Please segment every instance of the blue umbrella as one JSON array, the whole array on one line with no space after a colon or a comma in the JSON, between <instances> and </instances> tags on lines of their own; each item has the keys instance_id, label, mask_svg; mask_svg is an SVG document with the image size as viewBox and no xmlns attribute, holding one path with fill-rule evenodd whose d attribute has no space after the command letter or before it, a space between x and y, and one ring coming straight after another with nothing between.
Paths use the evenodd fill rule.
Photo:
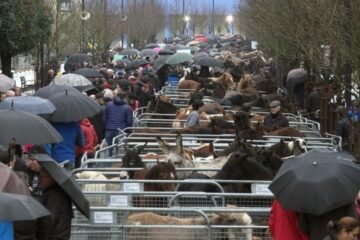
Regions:
<instances>
[{"instance_id":1,"label":"blue umbrella","mask_svg":"<svg viewBox=\"0 0 360 240\"><path fill-rule=\"evenodd\" d=\"M9 97L4 99L4 101L0 102L0 110L7 110L14 109L32 113L35 114L49 114L53 113L56 109L56 107L48 100L40 97L34 96L20 96L18 97Z\"/></svg>"}]
</instances>

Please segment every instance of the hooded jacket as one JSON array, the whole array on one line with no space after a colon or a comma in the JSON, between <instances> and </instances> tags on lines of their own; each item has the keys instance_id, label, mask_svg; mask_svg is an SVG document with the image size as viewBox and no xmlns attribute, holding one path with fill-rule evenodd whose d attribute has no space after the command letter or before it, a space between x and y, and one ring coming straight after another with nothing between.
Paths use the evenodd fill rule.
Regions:
<instances>
[{"instance_id":1,"label":"hooded jacket","mask_svg":"<svg viewBox=\"0 0 360 240\"><path fill-rule=\"evenodd\" d=\"M96 145L98 141L98 139L96 133L96 132L93 126L90 122L89 119L85 118L80 122L80 126L83 132L85 140L85 142L84 146L76 148L76 156L82 155L85 152L92 153L94 152L94 148Z\"/></svg>"},{"instance_id":2,"label":"hooded jacket","mask_svg":"<svg viewBox=\"0 0 360 240\"><path fill-rule=\"evenodd\" d=\"M113 101L107 104L103 113L103 121L105 125L105 128L108 132L109 130L114 131L118 129L124 129L130 127L132 127L133 121L133 119L132 112L129 106L119 97L115 97Z\"/></svg>"}]
</instances>

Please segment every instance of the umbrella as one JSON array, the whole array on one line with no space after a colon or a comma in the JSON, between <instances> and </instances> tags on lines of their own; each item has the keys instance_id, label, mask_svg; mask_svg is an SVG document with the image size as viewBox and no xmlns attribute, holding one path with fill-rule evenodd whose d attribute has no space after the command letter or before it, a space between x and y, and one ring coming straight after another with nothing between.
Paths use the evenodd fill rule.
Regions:
<instances>
[{"instance_id":1,"label":"umbrella","mask_svg":"<svg viewBox=\"0 0 360 240\"><path fill-rule=\"evenodd\" d=\"M0 163L0 192L15 193L15 194L30 195L28 188L26 187L24 183L12 169L6 165L2 163Z\"/></svg>"},{"instance_id":2,"label":"umbrella","mask_svg":"<svg viewBox=\"0 0 360 240\"><path fill-rule=\"evenodd\" d=\"M136 67L144 65L149 64L149 62L143 59L138 59L134 61L133 61L131 65L133 66L131 67Z\"/></svg>"},{"instance_id":3,"label":"umbrella","mask_svg":"<svg viewBox=\"0 0 360 240\"><path fill-rule=\"evenodd\" d=\"M101 78L105 77L101 73L94 69L88 68L82 68L77 70L73 73L76 74L81 75L85 77L86 78L97 78L97 77ZM65 75L66 76L69 74Z\"/></svg>"},{"instance_id":4,"label":"umbrella","mask_svg":"<svg viewBox=\"0 0 360 240\"><path fill-rule=\"evenodd\" d=\"M335 152L328 150L315 149L297 156L284 162L273 181L269 187L281 204L283 208L296 211L317 215L321 215L337 208L354 202L354 200L359 190L360 180L360 166L353 161L355 160L350 154L339 152Z\"/></svg>"},{"instance_id":5,"label":"umbrella","mask_svg":"<svg viewBox=\"0 0 360 240\"><path fill-rule=\"evenodd\" d=\"M125 57L124 56L119 54L115 54L113 57L113 60L111 61L115 62L119 60L121 60Z\"/></svg>"},{"instance_id":6,"label":"umbrella","mask_svg":"<svg viewBox=\"0 0 360 240\"><path fill-rule=\"evenodd\" d=\"M94 116L96 113L100 112L101 108L99 104L95 101L88 97L80 93L75 92L71 91L65 91L65 93L61 92L49 97L49 100L56 106L56 110L51 116L51 121L56 122L76 122L80 121L85 118Z\"/></svg>"},{"instance_id":7,"label":"umbrella","mask_svg":"<svg viewBox=\"0 0 360 240\"><path fill-rule=\"evenodd\" d=\"M163 49L159 47L154 48L152 49L157 53L158 53Z\"/></svg>"},{"instance_id":8,"label":"umbrella","mask_svg":"<svg viewBox=\"0 0 360 240\"><path fill-rule=\"evenodd\" d=\"M181 53L181 52L173 55L168 58L165 63L171 65L183 63L188 61L192 60L193 57L194 56L188 53Z\"/></svg>"},{"instance_id":9,"label":"umbrella","mask_svg":"<svg viewBox=\"0 0 360 240\"><path fill-rule=\"evenodd\" d=\"M286 82L288 87L294 86L305 81L306 79L307 71L301 68L297 68L290 71L289 72L287 76L287 80Z\"/></svg>"},{"instance_id":10,"label":"umbrella","mask_svg":"<svg viewBox=\"0 0 360 240\"><path fill-rule=\"evenodd\" d=\"M51 157L46 154L32 154L32 158L33 157L38 160L40 166L46 170L63 190L67 193L78 210L85 216L89 219L90 217L90 212L89 203L82 192L79 185L75 180L71 173L66 170L62 167L55 161Z\"/></svg>"},{"instance_id":11,"label":"umbrella","mask_svg":"<svg viewBox=\"0 0 360 240\"><path fill-rule=\"evenodd\" d=\"M208 53L204 52L205 51L201 51L194 54L194 59L198 59L202 57L205 57L209 56Z\"/></svg>"},{"instance_id":12,"label":"umbrella","mask_svg":"<svg viewBox=\"0 0 360 240\"><path fill-rule=\"evenodd\" d=\"M54 112L56 108L55 107L49 100L40 97L34 96L19 96L17 97L8 97L3 100L5 101L0 102L0 110L5 110L14 109L32 113L35 114L49 114Z\"/></svg>"},{"instance_id":13,"label":"umbrella","mask_svg":"<svg viewBox=\"0 0 360 240\"><path fill-rule=\"evenodd\" d=\"M45 87L41 88L36 92L35 92L34 96L38 96L39 97L48 99L51 96L57 93L62 92L68 91L69 92L73 91L79 93L80 93L78 90L70 86L66 85L56 85L52 84Z\"/></svg>"},{"instance_id":14,"label":"umbrella","mask_svg":"<svg viewBox=\"0 0 360 240\"><path fill-rule=\"evenodd\" d=\"M22 111L15 110L0 110L0 144L7 144L14 138L17 144L36 144L57 143L63 140L62 136L44 119L34 114Z\"/></svg>"},{"instance_id":15,"label":"umbrella","mask_svg":"<svg viewBox=\"0 0 360 240\"><path fill-rule=\"evenodd\" d=\"M139 53L140 52L136 49L125 49L121 51L118 53L121 55L127 56L130 55L138 55Z\"/></svg>"},{"instance_id":16,"label":"umbrella","mask_svg":"<svg viewBox=\"0 0 360 240\"><path fill-rule=\"evenodd\" d=\"M175 52L167 49L164 49L160 50L158 54L161 55L171 55L175 54Z\"/></svg>"},{"instance_id":17,"label":"umbrella","mask_svg":"<svg viewBox=\"0 0 360 240\"><path fill-rule=\"evenodd\" d=\"M197 41L194 40L189 42L188 41L187 45L190 46L196 45L200 43L201 42Z\"/></svg>"},{"instance_id":18,"label":"umbrella","mask_svg":"<svg viewBox=\"0 0 360 240\"><path fill-rule=\"evenodd\" d=\"M157 43L150 43L146 45L145 48L146 49L152 49L160 47Z\"/></svg>"},{"instance_id":19,"label":"umbrella","mask_svg":"<svg viewBox=\"0 0 360 240\"><path fill-rule=\"evenodd\" d=\"M66 74L59 78L55 78L50 84L59 85L66 85L71 86L81 91L87 91L95 88L93 84L85 77L81 75L75 74L69 73L71 74Z\"/></svg>"},{"instance_id":20,"label":"umbrella","mask_svg":"<svg viewBox=\"0 0 360 240\"><path fill-rule=\"evenodd\" d=\"M79 68L86 67L86 65L87 65L91 63L90 57L86 54L79 53L81 54L75 54L70 57L66 62L64 66L66 72L71 72Z\"/></svg>"},{"instance_id":21,"label":"umbrella","mask_svg":"<svg viewBox=\"0 0 360 240\"><path fill-rule=\"evenodd\" d=\"M204 56L199 58L198 58L196 62L194 62L198 65L202 66L217 67L222 67L224 66L223 62L220 61L212 57L208 56Z\"/></svg>"},{"instance_id":22,"label":"umbrella","mask_svg":"<svg viewBox=\"0 0 360 240\"><path fill-rule=\"evenodd\" d=\"M42 204L32 197L30 196L0 192L0 221L6 220L9 221L32 220L45 216L50 215L50 213Z\"/></svg>"},{"instance_id":23,"label":"umbrella","mask_svg":"<svg viewBox=\"0 0 360 240\"><path fill-rule=\"evenodd\" d=\"M154 64L154 70L157 71L161 69L166 63L165 63L169 56L163 55L164 56L160 56L155 60L153 66Z\"/></svg>"},{"instance_id":24,"label":"umbrella","mask_svg":"<svg viewBox=\"0 0 360 240\"><path fill-rule=\"evenodd\" d=\"M203 36L197 36L199 37L195 37L195 41L201 42L205 42L205 43L209 42L209 39L207 37Z\"/></svg>"},{"instance_id":25,"label":"umbrella","mask_svg":"<svg viewBox=\"0 0 360 240\"><path fill-rule=\"evenodd\" d=\"M7 92L5 91L9 90L15 86L15 80L14 80L3 74L0 74L0 92Z\"/></svg>"},{"instance_id":26,"label":"umbrella","mask_svg":"<svg viewBox=\"0 0 360 240\"><path fill-rule=\"evenodd\" d=\"M148 57L146 56L152 57L158 55L158 53L152 49L143 49L140 53L141 56L144 57Z\"/></svg>"}]
</instances>

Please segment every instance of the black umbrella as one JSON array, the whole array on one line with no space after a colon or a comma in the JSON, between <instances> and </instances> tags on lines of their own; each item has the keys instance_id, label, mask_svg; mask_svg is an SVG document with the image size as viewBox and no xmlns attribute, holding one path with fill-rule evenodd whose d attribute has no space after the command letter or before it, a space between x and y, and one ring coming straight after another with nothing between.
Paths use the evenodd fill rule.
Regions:
<instances>
[{"instance_id":1,"label":"black umbrella","mask_svg":"<svg viewBox=\"0 0 360 240\"><path fill-rule=\"evenodd\" d=\"M64 66L66 72L72 72L76 70L77 69L82 68L91 63L90 57L86 54L78 53L80 54L75 54L70 57L66 62Z\"/></svg>"},{"instance_id":2,"label":"black umbrella","mask_svg":"<svg viewBox=\"0 0 360 240\"><path fill-rule=\"evenodd\" d=\"M288 87L291 87L297 85L299 83L303 83L306 79L307 71L301 68L297 68L290 71L289 72L287 76L287 80L286 82Z\"/></svg>"},{"instance_id":3,"label":"black umbrella","mask_svg":"<svg viewBox=\"0 0 360 240\"><path fill-rule=\"evenodd\" d=\"M152 49L143 49L140 53L141 56L144 57L153 57L157 55L158 55L158 53Z\"/></svg>"},{"instance_id":4,"label":"black umbrella","mask_svg":"<svg viewBox=\"0 0 360 240\"><path fill-rule=\"evenodd\" d=\"M157 71L161 69L165 64L166 66L166 63L165 63L167 59L170 56L168 55L162 55L164 56L160 56L154 61L153 66L154 64L154 70Z\"/></svg>"},{"instance_id":5,"label":"black umbrella","mask_svg":"<svg viewBox=\"0 0 360 240\"><path fill-rule=\"evenodd\" d=\"M218 67L222 67L224 66L223 62L220 61L212 57L208 56L205 56L198 58L195 63L196 64L201 66Z\"/></svg>"},{"instance_id":6,"label":"black umbrella","mask_svg":"<svg viewBox=\"0 0 360 240\"><path fill-rule=\"evenodd\" d=\"M138 55L139 53L140 52L136 49L125 49L121 51L118 53L121 55L127 56L132 55Z\"/></svg>"},{"instance_id":7,"label":"black umbrella","mask_svg":"<svg viewBox=\"0 0 360 240\"><path fill-rule=\"evenodd\" d=\"M32 154L32 158L33 157L38 160L40 166L46 170L52 177L56 182L69 196L76 207L85 217L90 218L90 212L89 203L82 192L81 188L75 180L72 174L61 166L49 156L46 154Z\"/></svg>"},{"instance_id":8,"label":"black umbrella","mask_svg":"<svg viewBox=\"0 0 360 240\"><path fill-rule=\"evenodd\" d=\"M79 93L80 93L78 90L73 87L66 85L56 85L52 84L42 88L35 92L34 96L36 96L48 99L51 96L57 93L63 92L64 94L65 92L66 91L70 92L73 91Z\"/></svg>"},{"instance_id":9,"label":"black umbrella","mask_svg":"<svg viewBox=\"0 0 360 240\"><path fill-rule=\"evenodd\" d=\"M44 119L34 114L26 112L14 110L0 110L0 144L8 144L13 138L19 144L36 144L57 143L63 140L62 136Z\"/></svg>"},{"instance_id":10,"label":"black umbrella","mask_svg":"<svg viewBox=\"0 0 360 240\"><path fill-rule=\"evenodd\" d=\"M146 49L151 49L155 48L160 47L157 43L150 43L146 45L145 48Z\"/></svg>"},{"instance_id":11,"label":"black umbrella","mask_svg":"<svg viewBox=\"0 0 360 240\"><path fill-rule=\"evenodd\" d=\"M136 67L144 65L149 64L149 62L143 59L138 59L132 62L132 67Z\"/></svg>"},{"instance_id":12,"label":"black umbrella","mask_svg":"<svg viewBox=\"0 0 360 240\"><path fill-rule=\"evenodd\" d=\"M87 92L85 91L87 91L95 88L91 81L89 80L85 77L81 75L70 73L68 74L66 74L59 78L55 78L50 84L51 85L66 85L71 86L81 91Z\"/></svg>"},{"instance_id":13,"label":"black umbrella","mask_svg":"<svg viewBox=\"0 0 360 240\"><path fill-rule=\"evenodd\" d=\"M50 212L39 202L31 196L16 194L0 192L0 221L12 221L33 220L45 216L50 215Z\"/></svg>"},{"instance_id":14,"label":"black umbrella","mask_svg":"<svg viewBox=\"0 0 360 240\"><path fill-rule=\"evenodd\" d=\"M98 78L96 77L102 78L104 77L103 74L102 74L94 69L88 68L81 68L72 73L76 74L81 75L87 78Z\"/></svg>"},{"instance_id":15,"label":"black umbrella","mask_svg":"<svg viewBox=\"0 0 360 240\"><path fill-rule=\"evenodd\" d=\"M161 55L171 55L175 54L175 52L169 49L163 49L159 51L158 54Z\"/></svg>"},{"instance_id":16,"label":"black umbrella","mask_svg":"<svg viewBox=\"0 0 360 240\"><path fill-rule=\"evenodd\" d=\"M287 209L316 215L320 215L342 206L349 204L353 202L359 190L360 184L360 166L354 162L354 158L350 154L325 150L315 149L308 152L287 160L285 162L280 169L269 187L281 204L283 208Z\"/></svg>"},{"instance_id":17,"label":"black umbrella","mask_svg":"<svg viewBox=\"0 0 360 240\"><path fill-rule=\"evenodd\" d=\"M99 104L95 101L81 93L72 91L70 92L66 91L65 93L63 92L58 93L48 98L55 106L56 110L51 116L51 121L56 122L75 122L80 121L85 118L94 116L96 113L100 112L101 108Z\"/></svg>"}]
</instances>

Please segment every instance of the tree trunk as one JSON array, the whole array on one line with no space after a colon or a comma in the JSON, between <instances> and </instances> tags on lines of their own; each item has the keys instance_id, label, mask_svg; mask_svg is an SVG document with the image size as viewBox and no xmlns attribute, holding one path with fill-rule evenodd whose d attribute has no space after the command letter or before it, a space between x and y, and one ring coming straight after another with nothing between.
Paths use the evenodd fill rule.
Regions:
<instances>
[{"instance_id":1,"label":"tree trunk","mask_svg":"<svg viewBox=\"0 0 360 240\"><path fill-rule=\"evenodd\" d=\"M6 75L11 78L12 78L11 67L11 61L12 57L8 55L2 55L0 56L1 58L1 65L2 73Z\"/></svg>"}]
</instances>

